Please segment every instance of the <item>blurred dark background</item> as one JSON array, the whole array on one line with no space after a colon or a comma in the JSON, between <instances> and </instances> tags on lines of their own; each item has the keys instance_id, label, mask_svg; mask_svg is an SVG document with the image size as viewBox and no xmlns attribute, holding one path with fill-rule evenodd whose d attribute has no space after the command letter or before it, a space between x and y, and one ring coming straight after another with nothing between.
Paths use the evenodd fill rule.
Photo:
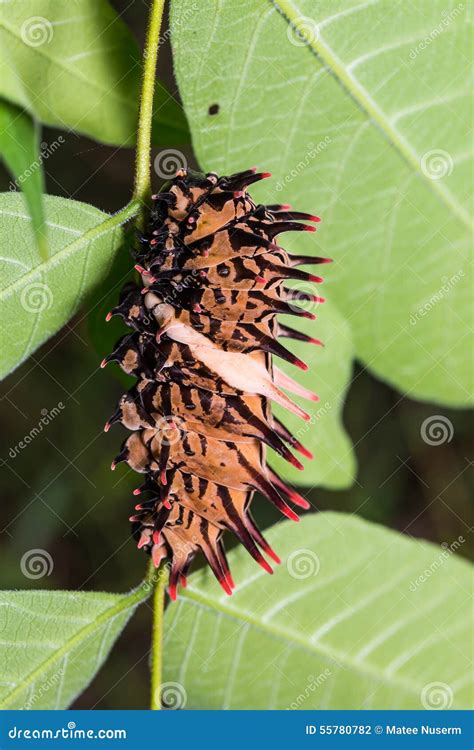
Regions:
<instances>
[{"instance_id":1,"label":"blurred dark background","mask_svg":"<svg viewBox=\"0 0 474 750\"><path fill-rule=\"evenodd\" d=\"M102 427L124 389L114 365L104 371L99 368L101 358L124 331L119 323L101 323L131 262L125 249L110 279L70 323L1 384L2 445L0 454L2 477L2 500L0 507L1 588L25 588L25 579L20 569L20 557L31 548L47 549L55 562L51 576L27 583L29 587L124 591L136 585L144 574L145 556L137 553L130 537L128 517L132 509L131 490L141 482L123 463L113 474L109 467L124 435L118 427L105 436ZM469 443L471 422L469 413L411 401L356 366L344 413L344 422L354 444L359 467L356 484L346 491L312 490L310 498L320 510L328 509L354 513L416 537L450 543L461 535L467 540L457 552L472 557L468 529L471 516L468 481L471 450ZM47 192L84 201L110 212L120 209L130 198L133 176L133 151L100 145L79 135L45 128L42 139L50 144L61 133L66 141L45 163ZM108 663L75 706L79 708L145 708L148 704L148 658L152 612L147 605L138 611L114 650ZM433 447L420 440L420 425L434 413L450 420L454 431L452 440ZM147 3L115 0L114 5L142 43L147 12ZM56 407L59 413L27 447L12 454L12 450L40 421L43 409L49 412ZM168 44L160 52L159 75L178 99ZM263 502L256 515L263 526L274 523L279 517ZM8 189L9 177L2 169L0 189ZM187 152L190 165L195 164L191 151ZM103 297L116 284L117 290Z\"/></svg>"}]
</instances>

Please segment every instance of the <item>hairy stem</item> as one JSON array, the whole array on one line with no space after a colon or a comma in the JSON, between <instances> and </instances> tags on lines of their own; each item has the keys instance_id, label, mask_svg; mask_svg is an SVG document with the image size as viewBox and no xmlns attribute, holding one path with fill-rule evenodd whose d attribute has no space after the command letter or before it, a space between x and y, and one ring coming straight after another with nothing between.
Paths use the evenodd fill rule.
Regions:
<instances>
[{"instance_id":1,"label":"hairy stem","mask_svg":"<svg viewBox=\"0 0 474 750\"><path fill-rule=\"evenodd\" d=\"M153 569L155 584L153 599L153 625L152 638L151 661L151 704L150 706L152 710L160 710L161 706L162 659L163 624L164 604L164 594L166 579L166 569L162 567L157 571ZM154 564L150 562L150 567Z\"/></svg>"},{"instance_id":2,"label":"hairy stem","mask_svg":"<svg viewBox=\"0 0 474 750\"><path fill-rule=\"evenodd\" d=\"M150 194L150 171L151 137L156 68L158 53L158 45L165 0L153 0L150 13L145 47L143 55L143 71L137 141L134 196L144 203Z\"/></svg>"},{"instance_id":3,"label":"hairy stem","mask_svg":"<svg viewBox=\"0 0 474 750\"><path fill-rule=\"evenodd\" d=\"M143 57L143 68L135 163L134 199L140 202L143 206L149 198L151 185L150 165L151 159L151 140L156 69L158 54L159 39L163 15L165 0L152 0ZM160 568L157 572L150 560L145 582L149 585L154 586L153 601L153 620L151 658L151 710L157 710L161 709L161 689L162 655L165 573L165 569Z\"/></svg>"}]
</instances>

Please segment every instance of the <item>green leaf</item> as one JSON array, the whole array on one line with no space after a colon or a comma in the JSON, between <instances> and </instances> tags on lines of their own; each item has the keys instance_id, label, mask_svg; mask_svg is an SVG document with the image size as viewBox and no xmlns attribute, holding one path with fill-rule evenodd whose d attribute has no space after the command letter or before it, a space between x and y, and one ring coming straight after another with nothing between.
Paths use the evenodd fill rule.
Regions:
<instances>
[{"instance_id":1,"label":"green leaf","mask_svg":"<svg viewBox=\"0 0 474 750\"><path fill-rule=\"evenodd\" d=\"M468 708L472 697L472 656L470 607L471 569L467 562L451 554L466 541L461 537L443 549L432 544L414 540L353 516L331 513L306 516L298 526L285 521L272 528L267 537L284 561L271 577L260 569L241 547L228 555L237 589L231 598L223 594L207 568L194 573L176 605L169 606L165 619L165 680L178 684L181 695L187 696L186 708L215 709L375 709Z\"/></svg>"},{"instance_id":2,"label":"green leaf","mask_svg":"<svg viewBox=\"0 0 474 750\"><path fill-rule=\"evenodd\" d=\"M43 259L47 259L47 240L44 228L43 199L44 179L37 126L27 114L17 107L6 101L0 100L0 155L14 179L13 186L22 191L29 211L40 255Z\"/></svg>"},{"instance_id":3,"label":"green leaf","mask_svg":"<svg viewBox=\"0 0 474 750\"><path fill-rule=\"evenodd\" d=\"M203 0L187 24L192 0L172 4L171 22L177 78L193 136L196 154L202 167L225 173L257 163L275 175L255 194L274 204L276 198L321 215L318 251L337 260L328 270L325 291L351 325L357 356L380 377L413 396L459 406L470 400L470 348L467 343L472 319L470 279L466 265L472 227L469 216L471 158L470 143L470 4L394 3L390 0L321 2L283 0L274 3L249 0L237 5L230 0ZM299 237L289 246L316 254L310 236Z\"/></svg>"},{"instance_id":4,"label":"green leaf","mask_svg":"<svg viewBox=\"0 0 474 750\"><path fill-rule=\"evenodd\" d=\"M308 364L308 370L304 372L285 362L275 360L275 364L300 383L318 394L320 401L314 403L299 397L291 397L312 417L307 423L276 404L273 410L301 443L313 452L314 460L309 460L297 454L306 469L299 471L271 450L268 457L270 465L295 484L310 486L318 485L338 489L350 486L353 482L356 471L356 463L350 439L343 428L342 413L345 392L351 377L353 349L352 337L348 323L343 319L334 305L328 302L318 307L317 320L310 328L294 317L281 316L281 322L308 332L321 338L324 343L324 348L286 339L282 340L285 346Z\"/></svg>"},{"instance_id":5,"label":"green leaf","mask_svg":"<svg viewBox=\"0 0 474 750\"><path fill-rule=\"evenodd\" d=\"M66 709L88 685L107 658L111 648L137 607L149 594L143 586L127 595L89 592L49 591L0 591L0 659L2 666L0 685L0 709Z\"/></svg>"},{"instance_id":6,"label":"green leaf","mask_svg":"<svg viewBox=\"0 0 474 750\"><path fill-rule=\"evenodd\" d=\"M0 231L2 278L0 293L0 308L2 316L1 339L2 358L0 377L4 377L30 355L35 349L63 326L73 315L89 293L106 275L122 239L121 225L138 212L138 202L132 203L116 215L110 216L89 205L53 196L44 196L49 243L49 259L42 262L35 247L31 219L25 212L22 196L14 193L2 193L0 197Z\"/></svg>"},{"instance_id":7,"label":"green leaf","mask_svg":"<svg viewBox=\"0 0 474 750\"><path fill-rule=\"evenodd\" d=\"M20 3L0 3L0 42L2 69L0 80L0 94L26 110L35 118L46 124L80 132L103 142L123 146L135 143L139 95L140 53L136 42L127 27L106 0L77 0L73 3L63 3L56 0L24 0ZM187 126L181 108L165 88L159 83L154 101L155 117L160 143L180 143L187 141Z\"/></svg>"}]
</instances>

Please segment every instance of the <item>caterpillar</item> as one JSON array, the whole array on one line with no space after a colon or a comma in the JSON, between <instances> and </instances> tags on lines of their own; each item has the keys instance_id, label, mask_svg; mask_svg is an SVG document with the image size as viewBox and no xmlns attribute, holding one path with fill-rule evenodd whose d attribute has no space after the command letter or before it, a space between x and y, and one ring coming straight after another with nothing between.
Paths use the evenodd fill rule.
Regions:
<instances>
[{"instance_id":1,"label":"caterpillar","mask_svg":"<svg viewBox=\"0 0 474 750\"><path fill-rule=\"evenodd\" d=\"M144 482L133 494L143 496L130 519L137 546L150 554L156 567L168 558L170 598L176 600L178 584L185 587L190 566L197 553L201 551L223 589L229 596L235 586L226 557L223 541L224 532L229 530L268 573L274 572L263 552L277 564L281 561L255 524L250 511L255 491L260 492L289 519L300 520L292 505L307 510L309 502L289 486L265 463L268 446L301 470L303 466L290 448L311 459L312 455L271 412L272 401L307 421L311 417L287 395L286 390L314 401L319 398L286 375L273 361L274 355L304 370L308 367L278 340L288 338L321 345L320 341L277 321L277 313L316 317L295 304L299 300L324 301L320 296L293 291L284 284L291 279L320 283L323 278L299 269L301 265L331 262L326 258L288 254L275 240L287 231L315 231L319 217L291 210L289 205L257 205L247 192L250 185L272 175L252 169L227 176L181 169L159 194L153 196L149 222L133 255L141 283L124 286L118 304L106 317L119 316L132 331L121 338L102 366L113 361L138 381L120 400L105 429L118 422L131 432L111 466L124 462L144 476Z\"/></svg>"}]
</instances>

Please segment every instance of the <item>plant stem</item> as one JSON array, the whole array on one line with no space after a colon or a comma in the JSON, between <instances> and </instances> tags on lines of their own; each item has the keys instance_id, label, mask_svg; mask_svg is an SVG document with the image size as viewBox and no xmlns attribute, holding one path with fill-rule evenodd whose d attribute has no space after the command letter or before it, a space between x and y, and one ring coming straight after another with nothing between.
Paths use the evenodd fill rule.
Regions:
<instances>
[{"instance_id":1,"label":"plant stem","mask_svg":"<svg viewBox=\"0 0 474 750\"><path fill-rule=\"evenodd\" d=\"M150 194L150 171L151 137L156 68L158 53L158 45L165 0L153 0L150 12L146 41L143 56L143 71L137 141L134 196L144 203Z\"/></svg>"},{"instance_id":2,"label":"plant stem","mask_svg":"<svg viewBox=\"0 0 474 750\"><path fill-rule=\"evenodd\" d=\"M151 190L150 166L151 162L151 140L156 69L158 54L159 38L163 15L165 0L152 0L148 24L143 60L143 70L137 140L135 167L134 199L140 201L143 206L148 200ZM153 621L151 659L151 710L157 710L161 708L162 639L163 631L164 593L166 575L163 567L156 571L151 560L145 580L148 585L154 584L153 605Z\"/></svg>"},{"instance_id":3,"label":"plant stem","mask_svg":"<svg viewBox=\"0 0 474 750\"><path fill-rule=\"evenodd\" d=\"M163 626L164 602L164 593L166 578L165 568L161 567L157 572L154 570L155 579L156 581L153 598L153 625L152 638L151 661L151 710L161 710L162 656Z\"/></svg>"}]
</instances>

